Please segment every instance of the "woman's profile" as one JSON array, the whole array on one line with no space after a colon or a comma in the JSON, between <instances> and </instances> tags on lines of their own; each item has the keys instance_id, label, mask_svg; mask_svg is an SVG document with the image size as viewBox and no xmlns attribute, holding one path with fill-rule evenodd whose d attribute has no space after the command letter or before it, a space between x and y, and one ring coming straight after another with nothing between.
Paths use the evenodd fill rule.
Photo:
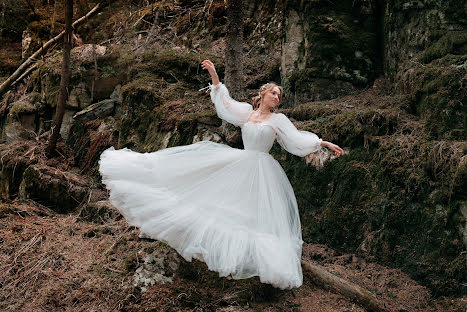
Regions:
<instances>
[{"instance_id":1,"label":"woman's profile","mask_svg":"<svg viewBox=\"0 0 467 312\"><path fill-rule=\"evenodd\" d=\"M150 153L137 153L126 148L117 150L112 147L103 152L99 164L103 182L110 191L110 201L123 215L129 224L138 227L142 235L166 242L188 261L195 258L205 262L210 270L217 271L220 275L240 279L258 276L261 281L282 289L298 287L302 284L301 253L303 243L297 204L293 190L283 169L269 153L275 139L288 152L303 157L318 150L323 146L330 148L338 157L344 153L337 145L322 140L312 132L299 131L285 115L271 112L282 101L282 88L272 83L262 86L253 101L253 105L233 100L225 86L220 82L213 63L206 59L202 64L202 68L208 70L212 78L211 97L218 115L222 119L241 128L244 150L208 141L165 149Z\"/></svg>"}]
</instances>

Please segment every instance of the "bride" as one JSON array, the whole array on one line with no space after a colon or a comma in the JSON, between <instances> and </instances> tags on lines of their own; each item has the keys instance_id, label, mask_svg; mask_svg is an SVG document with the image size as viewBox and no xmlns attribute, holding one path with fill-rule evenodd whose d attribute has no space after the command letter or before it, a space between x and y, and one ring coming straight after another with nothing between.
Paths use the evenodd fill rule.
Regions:
<instances>
[{"instance_id":1,"label":"bride","mask_svg":"<svg viewBox=\"0 0 467 312\"><path fill-rule=\"evenodd\" d=\"M288 152L303 157L318 150L323 146L329 148L339 157L344 153L337 145L322 140L311 132L299 131L285 115L271 112L282 100L282 88L272 83L262 86L252 105L233 100L225 86L220 82L213 63L206 59L202 64L202 68L208 70L212 78L211 97L219 117L241 128L244 150L208 141L165 149L150 153L137 153L126 148L117 150L112 147L103 152L99 161L99 168L103 182L110 191L110 201L123 215L129 224L138 227L142 235L166 242L188 261L195 258L205 262L210 270L217 271L220 275L240 279L258 276L261 281L282 289L298 287L302 284L301 258L302 240L298 209L294 193L289 181L279 163L268 153L275 140Z\"/></svg>"}]
</instances>

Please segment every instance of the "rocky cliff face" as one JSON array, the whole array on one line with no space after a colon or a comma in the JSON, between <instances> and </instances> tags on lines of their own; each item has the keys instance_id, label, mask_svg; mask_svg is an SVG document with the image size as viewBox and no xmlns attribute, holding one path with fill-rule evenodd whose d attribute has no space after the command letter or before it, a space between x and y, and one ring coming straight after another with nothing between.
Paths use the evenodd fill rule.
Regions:
<instances>
[{"instance_id":1,"label":"rocky cliff face","mask_svg":"<svg viewBox=\"0 0 467 312\"><path fill-rule=\"evenodd\" d=\"M285 88L290 94L288 104L295 104L311 100L325 100L356 93L356 91L372 83L376 76L380 74L381 56L381 31L380 16L381 4L376 1L341 1L334 3L327 1L285 1L281 67L281 78Z\"/></svg>"},{"instance_id":2,"label":"rocky cliff face","mask_svg":"<svg viewBox=\"0 0 467 312\"><path fill-rule=\"evenodd\" d=\"M384 56L385 73L394 80L397 94L408 95L408 112L418 116L425 121L430 134L434 137L458 140L465 140L466 134L465 79L467 44L467 24L465 3L454 1L387 1L385 5L384 18L385 49Z\"/></svg>"},{"instance_id":3,"label":"rocky cliff face","mask_svg":"<svg viewBox=\"0 0 467 312\"><path fill-rule=\"evenodd\" d=\"M466 54L466 27L467 23L465 2L459 1L436 1L432 0L418 1L399 1L387 0L384 4L384 65L385 73L391 77L396 77L399 72L409 67L414 66L417 62L425 64L449 54L460 55Z\"/></svg>"},{"instance_id":4,"label":"rocky cliff face","mask_svg":"<svg viewBox=\"0 0 467 312\"><path fill-rule=\"evenodd\" d=\"M467 236L467 158L465 97L467 64L465 7L461 2L368 0L354 1L258 1L248 3L245 19L246 54L245 79L248 96L252 96L261 84L272 80L283 84L287 91L283 111L296 121L297 128L311 131L346 148L346 155L316 168L274 146L272 153L281 163L294 186L301 212L305 240L327 244L339 249L358 253L370 260L401 268L439 294L465 292ZM225 31L225 7L223 1L156 1L128 18L122 1L82 28L84 42L113 42L102 46L86 44L73 50L74 63L65 126L61 135L74 152L73 165L95 177L98 154L111 145L146 152L207 139L242 147L236 135L226 136L206 94L197 90L207 85L210 77L198 67L202 58L212 58L222 76L222 55ZM1 110L2 140L8 144L24 140L41 140L41 135L49 129L58 91L60 53L55 52L41 62L25 85L3 97ZM18 193L28 161L15 161L2 168L2 198L7 199ZM27 186L39 183L28 174Z\"/></svg>"}]
</instances>

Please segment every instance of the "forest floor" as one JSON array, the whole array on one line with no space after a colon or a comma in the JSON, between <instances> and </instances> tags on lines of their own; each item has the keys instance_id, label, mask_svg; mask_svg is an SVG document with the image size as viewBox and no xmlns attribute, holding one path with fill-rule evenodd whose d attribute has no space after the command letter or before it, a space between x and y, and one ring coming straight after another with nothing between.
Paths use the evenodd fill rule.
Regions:
<instances>
[{"instance_id":1,"label":"forest floor","mask_svg":"<svg viewBox=\"0 0 467 312\"><path fill-rule=\"evenodd\" d=\"M67 214L58 214L33 202L20 203L0 203L0 311L7 311L306 311L327 312L366 311L345 297L314 284L305 274L303 286L293 290L279 290L259 282L257 278L242 280L228 280L211 271L200 261L186 262L164 243L140 237L138 229L129 226L122 217L93 219L83 211ZM467 296L452 298L433 298L428 289L418 284L401 271L366 262L352 254L344 254L323 245L303 244L303 259L310 261L343 278L364 287L374 293L391 312L424 311L466 312ZM172 273L165 272L168 283L142 287L135 284L135 277L145 258L152 254L177 264Z\"/></svg>"}]
</instances>

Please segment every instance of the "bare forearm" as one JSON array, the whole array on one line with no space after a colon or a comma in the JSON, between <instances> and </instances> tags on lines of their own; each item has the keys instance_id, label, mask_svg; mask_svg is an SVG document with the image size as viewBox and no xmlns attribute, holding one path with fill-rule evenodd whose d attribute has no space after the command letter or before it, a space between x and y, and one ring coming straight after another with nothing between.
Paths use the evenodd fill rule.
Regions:
<instances>
[{"instance_id":1,"label":"bare forearm","mask_svg":"<svg viewBox=\"0 0 467 312\"><path fill-rule=\"evenodd\" d=\"M219 84L220 80L219 82L219 78L216 72L212 73L210 73L211 75L212 80L212 84L215 85Z\"/></svg>"}]
</instances>

